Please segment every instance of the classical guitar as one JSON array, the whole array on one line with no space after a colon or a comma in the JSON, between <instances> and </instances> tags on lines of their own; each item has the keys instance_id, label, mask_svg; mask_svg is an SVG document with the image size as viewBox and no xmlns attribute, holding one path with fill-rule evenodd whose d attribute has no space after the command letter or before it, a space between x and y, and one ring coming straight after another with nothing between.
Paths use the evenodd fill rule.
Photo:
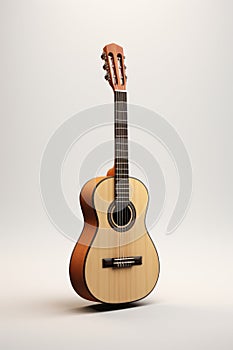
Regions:
<instances>
[{"instance_id":1,"label":"classical guitar","mask_svg":"<svg viewBox=\"0 0 233 350\"><path fill-rule=\"evenodd\" d=\"M114 95L115 159L113 168L109 170L106 176L92 179L85 184L80 193L80 202L84 218L84 225L83 230L71 256L70 267L70 277L73 288L80 296L86 299L111 304L116 304L132 302L144 298L154 289L159 273L159 261L157 252L144 224L148 201L148 192L144 184L139 180L133 177L129 177L128 164L127 102L126 80L123 48L115 44L109 44L104 47L101 58L105 61L103 67L106 71L105 78L113 89Z\"/></svg>"}]
</instances>

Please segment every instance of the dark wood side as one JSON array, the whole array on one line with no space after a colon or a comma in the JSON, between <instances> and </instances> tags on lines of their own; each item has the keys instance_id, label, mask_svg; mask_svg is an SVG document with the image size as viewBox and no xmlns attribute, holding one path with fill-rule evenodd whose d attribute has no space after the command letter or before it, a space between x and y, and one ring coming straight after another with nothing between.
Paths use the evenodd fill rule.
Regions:
<instances>
[{"instance_id":1,"label":"dark wood side","mask_svg":"<svg viewBox=\"0 0 233 350\"><path fill-rule=\"evenodd\" d=\"M93 194L98 183L106 177L98 177L100 178L95 178L87 182L84 186L80 194L80 202L84 218L84 225L83 230L76 244L71 257L70 266L69 270L71 283L75 291L82 297L89 300L94 301L98 301L90 292L87 287L85 280L85 263L89 248L97 231L98 227L98 221L96 212L93 203Z\"/></svg>"}]
</instances>

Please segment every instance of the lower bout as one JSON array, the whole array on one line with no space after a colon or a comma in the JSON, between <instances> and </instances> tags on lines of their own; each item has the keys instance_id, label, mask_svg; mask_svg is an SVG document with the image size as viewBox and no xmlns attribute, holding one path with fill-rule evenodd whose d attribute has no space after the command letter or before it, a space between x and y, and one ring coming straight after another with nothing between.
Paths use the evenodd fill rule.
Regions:
<instances>
[{"instance_id":1,"label":"lower bout","mask_svg":"<svg viewBox=\"0 0 233 350\"><path fill-rule=\"evenodd\" d=\"M103 261L108 261L117 256L115 248L108 249L104 248L90 248L86 261L85 268L85 279L88 290L97 300L106 303L126 303L139 300L147 296L154 288L157 282L159 274L159 260L157 252L149 236L146 235L146 237L142 237L140 242L137 242L138 247L141 243L141 250L134 247L128 248L128 254L123 255L127 258L137 257L138 261L134 265L125 267L120 265L115 267L109 266L103 267ZM141 257L141 263L139 260Z\"/></svg>"}]
</instances>

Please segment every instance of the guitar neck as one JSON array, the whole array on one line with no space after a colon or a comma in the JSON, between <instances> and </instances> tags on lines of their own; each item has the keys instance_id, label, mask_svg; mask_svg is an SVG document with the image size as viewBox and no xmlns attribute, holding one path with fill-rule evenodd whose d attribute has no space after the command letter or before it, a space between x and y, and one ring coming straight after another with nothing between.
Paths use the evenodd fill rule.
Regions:
<instances>
[{"instance_id":1,"label":"guitar neck","mask_svg":"<svg viewBox=\"0 0 233 350\"><path fill-rule=\"evenodd\" d=\"M114 91L114 100L115 138L115 200L124 206L129 202L129 180L128 157L128 149L127 110L127 91Z\"/></svg>"}]
</instances>

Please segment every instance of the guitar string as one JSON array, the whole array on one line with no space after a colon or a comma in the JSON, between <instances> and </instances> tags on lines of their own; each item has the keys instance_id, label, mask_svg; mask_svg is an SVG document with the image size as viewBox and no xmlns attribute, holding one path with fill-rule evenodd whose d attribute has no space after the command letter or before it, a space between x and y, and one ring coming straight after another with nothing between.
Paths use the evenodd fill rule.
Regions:
<instances>
[{"instance_id":1,"label":"guitar string","mask_svg":"<svg viewBox=\"0 0 233 350\"><path fill-rule=\"evenodd\" d=\"M126 173L126 189L124 189L125 193L124 192L125 202L125 209L124 214L125 212L125 218L124 222L127 222L128 225L128 208L127 210L128 204L128 181L129 183L128 174L128 141L127 118L127 96L125 92L124 94L124 109L125 119L125 123L124 128L125 126L124 132L125 136L124 134L125 140L124 138L126 152L123 165L124 167L124 173ZM126 235L125 234L124 245L126 242L125 243L126 237Z\"/></svg>"},{"instance_id":2,"label":"guitar string","mask_svg":"<svg viewBox=\"0 0 233 350\"><path fill-rule=\"evenodd\" d=\"M116 92L115 99L115 122L116 130L115 134L116 138L116 182L115 180L116 190L115 190L117 201L116 199L117 209L117 220L120 225L119 236L118 245L119 243L119 249L118 253L120 257L124 255L124 250L122 246L125 242L123 235L124 230L123 225L126 221L126 219L128 223L128 213L126 208L128 207L129 192L128 165L128 159L127 128L127 97L125 92Z\"/></svg>"},{"instance_id":3,"label":"guitar string","mask_svg":"<svg viewBox=\"0 0 233 350\"><path fill-rule=\"evenodd\" d=\"M121 196L121 234L122 256L124 259L125 253L125 236L124 225L127 219L127 200L126 196L127 192L127 119L126 98L126 93L123 92L121 97L121 108L120 108L122 116L122 123L120 128L121 140L121 149L120 166L122 181L121 192L120 190Z\"/></svg>"},{"instance_id":4,"label":"guitar string","mask_svg":"<svg viewBox=\"0 0 233 350\"><path fill-rule=\"evenodd\" d=\"M122 247L122 256L124 259L124 238L123 233L124 229L123 228L124 220L125 208L124 197L125 193L123 187L121 191L122 193L122 206L121 204L122 210L122 221L121 219L122 231L121 235L122 237L122 243L121 241ZM121 162L122 174L122 179L124 179L122 183L122 186L125 181L124 177L124 165L125 161L123 151L124 148L125 150L125 139L124 141L125 124L124 124L123 128L119 129L121 130L122 140L122 153L121 158L122 164ZM123 123L125 123L125 113L124 97L125 93L123 93L123 102L120 103L122 103L121 110L123 111L122 114Z\"/></svg>"},{"instance_id":5,"label":"guitar string","mask_svg":"<svg viewBox=\"0 0 233 350\"><path fill-rule=\"evenodd\" d=\"M124 216L124 212L125 208L124 207L123 188L124 178L123 176L124 160L123 150L124 146L123 132L124 128L123 124L125 121L124 108L124 104L123 99L124 101L124 95L120 93L119 92L120 98L120 103L119 107L120 113L120 117L121 124L119 124L120 126L120 152L119 163L120 183L119 195L120 199L120 226L121 246L121 255L122 259L124 257L123 250L123 230Z\"/></svg>"},{"instance_id":6,"label":"guitar string","mask_svg":"<svg viewBox=\"0 0 233 350\"><path fill-rule=\"evenodd\" d=\"M124 189L122 189L122 206L121 204L122 210L122 221L121 219L122 231L121 235L122 237L122 256L124 259L124 238L123 233L124 215L125 211L124 194ZM121 130L122 138L122 151L121 160L123 163L121 163L122 173L122 179L124 179L122 183L122 185L125 181L124 176L123 178L124 170L124 164L125 161L124 157L123 150L125 148L124 139L124 132L125 124ZM124 119L123 123L125 123L125 116L124 103L123 101L122 103L122 108L121 108L123 112L122 113L123 121ZM124 102L124 92L123 94L123 100Z\"/></svg>"}]
</instances>

